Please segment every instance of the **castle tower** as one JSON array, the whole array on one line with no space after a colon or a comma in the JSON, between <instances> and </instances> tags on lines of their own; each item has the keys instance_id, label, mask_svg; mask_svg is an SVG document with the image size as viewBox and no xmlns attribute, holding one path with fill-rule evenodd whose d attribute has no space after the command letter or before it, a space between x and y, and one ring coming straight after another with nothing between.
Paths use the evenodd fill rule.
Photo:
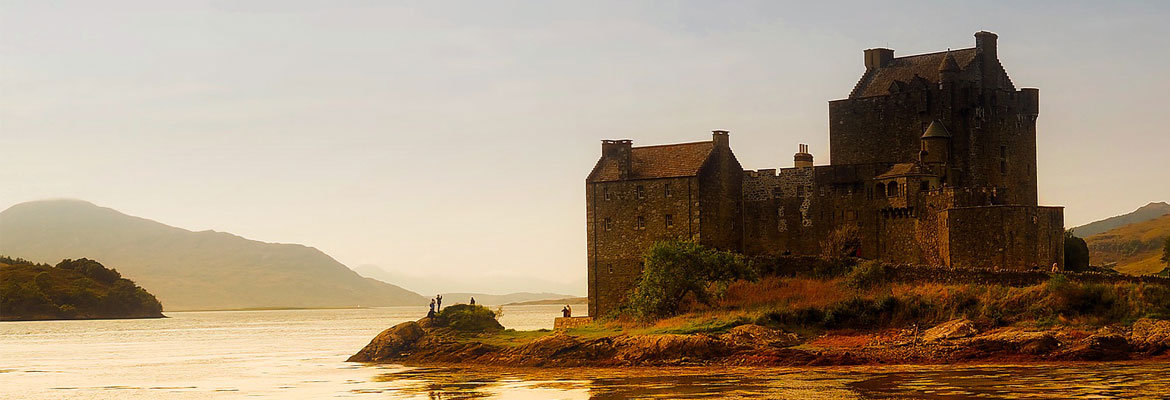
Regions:
<instances>
[{"instance_id":1,"label":"castle tower","mask_svg":"<svg viewBox=\"0 0 1170 400\"><path fill-rule=\"evenodd\" d=\"M920 157L922 162L929 164L945 164L949 163L950 153L951 135L942 123L936 120L931 123L920 139L921 145Z\"/></svg>"}]
</instances>

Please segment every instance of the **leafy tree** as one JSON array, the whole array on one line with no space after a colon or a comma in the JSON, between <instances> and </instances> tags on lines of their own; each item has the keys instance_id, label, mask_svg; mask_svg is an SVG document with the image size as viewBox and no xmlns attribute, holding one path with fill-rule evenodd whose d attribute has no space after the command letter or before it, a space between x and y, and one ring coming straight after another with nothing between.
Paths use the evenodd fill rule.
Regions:
<instances>
[{"instance_id":1,"label":"leafy tree","mask_svg":"<svg viewBox=\"0 0 1170 400\"><path fill-rule=\"evenodd\" d=\"M1084 271L1088 269L1089 265L1089 251L1086 243L1083 239L1076 236L1070 231L1065 231L1064 246L1065 269L1072 271Z\"/></svg>"},{"instance_id":2,"label":"leafy tree","mask_svg":"<svg viewBox=\"0 0 1170 400\"><path fill-rule=\"evenodd\" d=\"M706 305L733 281L739 279L755 280L759 277L742 255L713 249L688 241L678 240L658 241L649 248L643 257L644 269L635 288L629 297L628 304L632 310L642 318L656 318L677 314L683 298L689 295Z\"/></svg>"},{"instance_id":3,"label":"leafy tree","mask_svg":"<svg viewBox=\"0 0 1170 400\"><path fill-rule=\"evenodd\" d=\"M121 279L121 275L114 269L108 269L96 261L83 258L75 260L66 259L56 265L57 268L77 271L88 277L105 284L112 284Z\"/></svg>"},{"instance_id":4,"label":"leafy tree","mask_svg":"<svg viewBox=\"0 0 1170 400\"><path fill-rule=\"evenodd\" d=\"M1163 254L1161 258L1161 261L1166 264L1170 268L1170 235L1165 240L1163 250Z\"/></svg>"}]
</instances>

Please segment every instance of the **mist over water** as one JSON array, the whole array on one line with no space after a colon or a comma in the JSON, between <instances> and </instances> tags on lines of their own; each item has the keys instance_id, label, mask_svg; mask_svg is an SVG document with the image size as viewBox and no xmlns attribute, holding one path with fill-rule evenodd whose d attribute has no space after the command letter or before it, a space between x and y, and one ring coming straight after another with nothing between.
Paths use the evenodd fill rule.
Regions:
<instances>
[{"instance_id":1,"label":"mist over water","mask_svg":"<svg viewBox=\"0 0 1170 400\"><path fill-rule=\"evenodd\" d=\"M362 309L205 312L168 312L168 319L12 322L0 323L0 399L74 399L337 398L446 399L483 398L501 399L762 398L910 398L933 399L998 398L1160 398L1170 392L1170 366L1163 364L1083 364L1007 366L924 366L808 368L737 368L521 369L474 367L435 367L413 368L394 365L369 365L343 362L384 328L425 315L425 307L398 307ZM561 305L504 307L503 325L517 329L549 328Z\"/></svg>"}]
</instances>

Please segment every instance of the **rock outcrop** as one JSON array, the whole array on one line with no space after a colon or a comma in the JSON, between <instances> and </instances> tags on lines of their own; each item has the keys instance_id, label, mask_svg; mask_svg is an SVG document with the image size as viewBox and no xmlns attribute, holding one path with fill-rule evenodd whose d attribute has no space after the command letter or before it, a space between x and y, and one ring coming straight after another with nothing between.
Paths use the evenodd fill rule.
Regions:
<instances>
[{"instance_id":1,"label":"rock outcrop","mask_svg":"<svg viewBox=\"0 0 1170 400\"><path fill-rule=\"evenodd\" d=\"M964 338L973 336L979 332L975 327L974 323L966 319L956 319L938 325L925 331L922 338L926 342L936 342L942 340Z\"/></svg>"},{"instance_id":2,"label":"rock outcrop","mask_svg":"<svg viewBox=\"0 0 1170 400\"><path fill-rule=\"evenodd\" d=\"M507 332L469 332L453 329L440 318L425 318L417 322L405 322L382 332L348 361L364 362L449 363L534 367L609 366L744 365L786 366L971 362L976 361L1098 361L1156 357L1170 347L1170 321L1141 320L1130 330L1104 329L1092 334L1064 328L1042 331L1008 327L979 334L970 321L957 320L942 324L924 332L920 340L911 340L918 335L902 330L864 333L850 332L831 333L804 344L796 334L752 324L738 326L720 334L656 334L634 335L617 333L602 337L578 337L570 331L554 331L527 342L512 343L499 338Z\"/></svg>"}]
</instances>

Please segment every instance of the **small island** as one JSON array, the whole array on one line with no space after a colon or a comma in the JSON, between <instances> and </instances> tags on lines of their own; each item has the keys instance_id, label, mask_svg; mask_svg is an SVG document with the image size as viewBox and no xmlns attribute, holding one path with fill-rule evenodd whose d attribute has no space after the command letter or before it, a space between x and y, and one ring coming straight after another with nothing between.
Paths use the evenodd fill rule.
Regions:
<instances>
[{"instance_id":1,"label":"small island","mask_svg":"<svg viewBox=\"0 0 1170 400\"><path fill-rule=\"evenodd\" d=\"M63 260L55 266L35 263L21 259L0 256L0 320L13 321L80 319L164 318L161 303L151 294L113 269L107 268L98 262L89 259Z\"/></svg>"},{"instance_id":2,"label":"small island","mask_svg":"<svg viewBox=\"0 0 1170 400\"><path fill-rule=\"evenodd\" d=\"M553 330L515 331L499 326L489 308L455 304L434 316L400 324L384 331L348 361L419 364L450 363L524 367L712 365L765 366L1146 360L1170 360L1170 280L1159 277L1141 277L1093 272L1062 272L971 269L890 264L874 261L804 257L748 258L686 242L659 242L644 255L645 268L636 286L617 310L579 326Z\"/></svg>"}]
</instances>

